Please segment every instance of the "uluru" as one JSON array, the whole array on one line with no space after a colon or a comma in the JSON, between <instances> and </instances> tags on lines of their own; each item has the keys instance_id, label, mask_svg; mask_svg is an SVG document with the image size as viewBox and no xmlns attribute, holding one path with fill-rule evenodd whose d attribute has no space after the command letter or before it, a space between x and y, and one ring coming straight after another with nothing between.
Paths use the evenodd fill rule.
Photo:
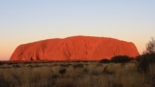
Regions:
<instances>
[{"instance_id":1,"label":"uluru","mask_svg":"<svg viewBox=\"0 0 155 87\"><path fill-rule=\"evenodd\" d=\"M113 57L113 56L122 55L126 55L130 57L135 57L140 54L138 52L138 51L134 43L120 40L112 38L104 37L85 36L71 36L73 37L61 38L56 38L39 41L25 44L22 44L17 47L13 53L10 58L10 60L28 60L26 61L33 60L51 60L56 61L79 60L100 60L105 58L109 59Z\"/></svg>"}]
</instances>

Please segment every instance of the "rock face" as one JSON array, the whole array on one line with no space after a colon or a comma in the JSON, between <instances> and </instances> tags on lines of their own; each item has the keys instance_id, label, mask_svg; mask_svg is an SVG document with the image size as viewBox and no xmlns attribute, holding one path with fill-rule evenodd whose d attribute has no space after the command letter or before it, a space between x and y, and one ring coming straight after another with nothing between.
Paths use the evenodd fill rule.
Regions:
<instances>
[{"instance_id":1,"label":"rock face","mask_svg":"<svg viewBox=\"0 0 155 87\"><path fill-rule=\"evenodd\" d=\"M16 48L11 57L10 60L53 60L57 61L72 60L100 60L106 58L110 59L112 57L118 55L126 55L132 57L139 55L139 54L135 45L131 42L127 42L111 38L99 37L81 36L72 36L74 37L69 37L62 39L51 39L35 42L21 45Z\"/></svg>"}]
</instances>

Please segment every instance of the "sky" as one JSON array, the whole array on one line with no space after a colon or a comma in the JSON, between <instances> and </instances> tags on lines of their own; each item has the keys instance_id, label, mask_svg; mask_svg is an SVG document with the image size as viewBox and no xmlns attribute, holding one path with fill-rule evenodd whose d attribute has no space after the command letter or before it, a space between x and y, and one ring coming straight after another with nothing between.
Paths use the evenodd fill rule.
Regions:
<instances>
[{"instance_id":1,"label":"sky","mask_svg":"<svg viewBox=\"0 0 155 87\"><path fill-rule=\"evenodd\" d=\"M109 37L127 41L132 42L135 44L139 52L142 53L145 49L146 45L151 38L151 37L155 37L155 0L0 0L0 60L8 60L15 49L18 45L31 42L47 39L54 38L62 38L79 35L90 36Z\"/></svg>"}]
</instances>

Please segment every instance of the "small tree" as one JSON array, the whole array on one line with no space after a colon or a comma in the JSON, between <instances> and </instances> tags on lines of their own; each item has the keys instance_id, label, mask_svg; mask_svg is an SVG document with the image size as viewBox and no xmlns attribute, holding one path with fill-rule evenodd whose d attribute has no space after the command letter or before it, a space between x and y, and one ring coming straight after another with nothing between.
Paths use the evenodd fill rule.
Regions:
<instances>
[{"instance_id":1,"label":"small tree","mask_svg":"<svg viewBox=\"0 0 155 87\"><path fill-rule=\"evenodd\" d=\"M150 54L155 53L155 39L154 38L150 38L152 39L147 43L146 48L146 52L144 53L149 53Z\"/></svg>"},{"instance_id":2,"label":"small tree","mask_svg":"<svg viewBox=\"0 0 155 87\"><path fill-rule=\"evenodd\" d=\"M147 43L146 47L146 51L141 55L145 55L145 58L146 56L149 61L149 63L155 63L155 39L154 38L150 38L152 39Z\"/></svg>"},{"instance_id":3,"label":"small tree","mask_svg":"<svg viewBox=\"0 0 155 87\"><path fill-rule=\"evenodd\" d=\"M144 54L143 55L137 56L136 59L139 63L138 62L137 68L138 72L143 73L147 73L148 72L149 62L147 57L146 56L148 55Z\"/></svg>"},{"instance_id":4,"label":"small tree","mask_svg":"<svg viewBox=\"0 0 155 87\"><path fill-rule=\"evenodd\" d=\"M152 39L147 43L146 47L146 51L141 55L136 58L139 63L137 66L138 70L138 71L146 73L149 71L149 66L150 64L154 64L155 62L155 42L154 38L150 38Z\"/></svg>"}]
</instances>

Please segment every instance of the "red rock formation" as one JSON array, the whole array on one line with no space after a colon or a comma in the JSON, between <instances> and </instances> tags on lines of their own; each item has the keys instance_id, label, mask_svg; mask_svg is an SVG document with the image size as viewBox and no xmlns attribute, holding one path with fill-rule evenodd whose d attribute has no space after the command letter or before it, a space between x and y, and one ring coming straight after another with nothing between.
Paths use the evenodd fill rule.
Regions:
<instances>
[{"instance_id":1,"label":"red rock formation","mask_svg":"<svg viewBox=\"0 0 155 87\"><path fill-rule=\"evenodd\" d=\"M115 39L111 38L99 37L81 36L72 36L74 37L70 37L63 39L51 39L35 42L21 45L16 48L10 59L11 60L100 60L104 58L110 58L117 55L126 55L132 57L139 55L137 49L133 43L129 42L122 41Z\"/></svg>"}]
</instances>

